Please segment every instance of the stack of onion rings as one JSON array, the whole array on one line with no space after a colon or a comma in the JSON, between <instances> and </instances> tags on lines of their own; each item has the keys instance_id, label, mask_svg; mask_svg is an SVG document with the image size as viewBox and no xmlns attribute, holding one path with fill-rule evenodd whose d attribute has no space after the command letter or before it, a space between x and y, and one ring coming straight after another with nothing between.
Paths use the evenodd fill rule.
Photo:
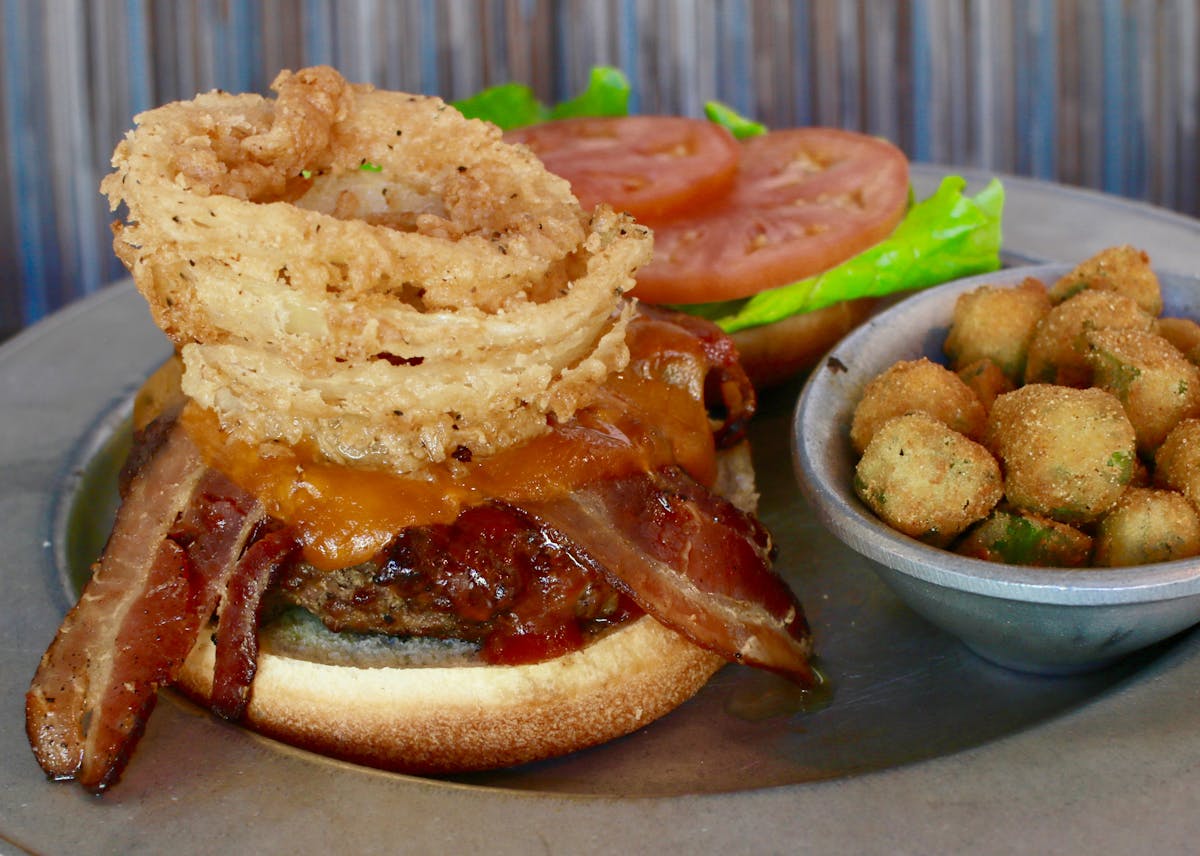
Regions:
<instances>
[{"instance_id":1,"label":"stack of onion rings","mask_svg":"<svg viewBox=\"0 0 1200 856\"><path fill-rule=\"evenodd\" d=\"M277 99L214 92L144 113L113 155L114 172L101 185L113 207L128 206L127 223L114 225L116 252L129 268L156 321L182 351L185 393L216 413L231 438L261 444L310 442L328 460L409 473L465 447L482 456L542 433L549 419L565 420L590 401L597 384L628 361L623 332L631 311L623 295L652 251L649 231L604 207L584 213L566 182L548 172L526 148L504 144L494 126L465 118L436 98L381 91L348 83L333 69L321 67L281 74L273 85Z\"/></svg>"}]
</instances>

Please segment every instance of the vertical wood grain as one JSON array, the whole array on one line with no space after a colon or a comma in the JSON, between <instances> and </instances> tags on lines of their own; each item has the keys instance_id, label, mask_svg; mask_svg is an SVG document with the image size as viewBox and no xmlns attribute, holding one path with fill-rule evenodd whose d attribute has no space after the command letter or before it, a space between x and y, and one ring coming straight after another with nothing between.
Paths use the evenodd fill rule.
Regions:
<instances>
[{"instance_id":1,"label":"vertical wood grain","mask_svg":"<svg viewBox=\"0 0 1200 856\"><path fill-rule=\"evenodd\" d=\"M0 332L29 323L123 274L111 253L107 206L96 189L116 142L140 110L212 88L265 92L278 69L330 62L354 79L453 99L510 78L526 82L546 101L569 97L585 86L591 65L622 67L634 86L634 111L700 115L706 101L716 98L770 125L830 124L879 134L898 142L912 158L1026 175L1109 191L1194 214L1200 213L1200 0L45 0L0 0Z\"/></svg>"}]
</instances>

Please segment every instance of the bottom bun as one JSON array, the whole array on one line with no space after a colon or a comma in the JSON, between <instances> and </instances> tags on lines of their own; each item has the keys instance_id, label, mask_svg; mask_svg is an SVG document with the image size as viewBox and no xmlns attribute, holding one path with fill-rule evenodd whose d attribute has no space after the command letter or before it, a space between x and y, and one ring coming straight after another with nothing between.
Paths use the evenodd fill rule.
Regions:
<instances>
[{"instance_id":1,"label":"bottom bun","mask_svg":"<svg viewBox=\"0 0 1200 856\"><path fill-rule=\"evenodd\" d=\"M878 302L874 297L839 303L823 309L790 317L775 323L747 329L732 334L746 372L755 388L763 388L780 383L814 364L851 330L872 314Z\"/></svg>"},{"instance_id":2,"label":"bottom bun","mask_svg":"<svg viewBox=\"0 0 1200 856\"><path fill-rule=\"evenodd\" d=\"M301 623L281 621L260 631L261 650L244 724L263 734L315 752L374 767L409 773L448 773L504 767L561 755L625 735L668 713L694 695L725 662L721 656L698 647L646 615L605 634L582 649L546 662L516 666L483 665L465 645L445 645L435 640L389 640L385 637L359 637L355 640L328 631L310 615ZM749 513L757 503L750 446L743 443L719 453L716 491ZM202 633L177 678L177 688L207 707L211 694L214 664L213 633Z\"/></svg>"},{"instance_id":3,"label":"bottom bun","mask_svg":"<svg viewBox=\"0 0 1200 856\"><path fill-rule=\"evenodd\" d=\"M583 649L546 662L519 666L474 665L366 668L322 663L262 652L244 724L265 735L319 753L370 766L409 773L448 773L510 766L567 753L626 735L670 711L695 694L725 661L717 654L698 648L647 616L603 636ZM178 679L178 687L199 703L207 704L211 691L214 657L211 634L205 633L192 651Z\"/></svg>"}]
</instances>

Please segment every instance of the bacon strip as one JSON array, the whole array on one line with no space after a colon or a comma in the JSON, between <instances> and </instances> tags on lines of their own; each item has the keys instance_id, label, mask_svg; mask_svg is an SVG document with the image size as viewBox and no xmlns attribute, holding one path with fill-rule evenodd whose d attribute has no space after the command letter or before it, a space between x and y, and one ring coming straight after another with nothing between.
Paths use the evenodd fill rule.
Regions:
<instances>
[{"instance_id":1,"label":"bacon strip","mask_svg":"<svg viewBox=\"0 0 1200 856\"><path fill-rule=\"evenodd\" d=\"M713 431L716 447L720 449L731 448L746 437L749 422L756 411L757 403L755 390L742 365L733 339L712 322L700 317L650 304L638 303L639 313L646 318L671 325L685 332L697 342L703 362L705 400L714 418ZM640 331L631 325L630 336L637 335ZM654 352L658 355L662 352L661 347Z\"/></svg>"},{"instance_id":2,"label":"bacon strip","mask_svg":"<svg viewBox=\"0 0 1200 856\"><path fill-rule=\"evenodd\" d=\"M78 603L68 614L42 660L26 697L26 731L37 760L52 779L75 779L92 790L101 790L117 780L154 707L157 689L172 681L223 590L222 578L235 563L263 513L256 502L206 467L184 431L175 428L131 479L109 540Z\"/></svg>"},{"instance_id":3,"label":"bacon strip","mask_svg":"<svg viewBox=\"0 0 1200 856\"><path fill-rule=\"evenodd\" d=\"M298 546L289 532L280 528L267 533L248 548L228 578L222 598L216 635L214 675L210 704L214 712L227 719L235 721L241 719L249 702L250 688L257 669L258 643L257 631L261 614L263 596L285 563L291 559Z\"/></svg>"},{"instance_id":4,"label":"bacon strip","mask_svg":"<svg viewBox=\"0 0 1200 856\"><path fill-rule=\"evenodd\" d=\"M805 685L814 679L808 661L812 645L802 608L789 587L771 568L769 534L756 520L693 481L677 467L654 472L636 474L591 484L557 500L525 506L525 510L586 551L616 587L628 593L643 610L697 644L733 660L777 672Z\"/></svg>"}]
</instances>

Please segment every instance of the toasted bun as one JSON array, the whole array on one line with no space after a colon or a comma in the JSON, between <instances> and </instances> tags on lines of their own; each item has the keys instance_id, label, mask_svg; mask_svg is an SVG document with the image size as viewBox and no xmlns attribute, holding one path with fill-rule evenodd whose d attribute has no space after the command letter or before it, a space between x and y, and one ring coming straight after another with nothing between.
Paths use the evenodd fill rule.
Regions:
<instances>
[{"instance_id":1,"label":"toasted bun","mask_svg":"<svg viewBox=\"0 0 1200 856\"><path fill-rule=\"evenodd\" d=\"M642 617L597 639L582 650L545 662L519 666L485 665L453 652L451 664L413 663L413 653L397 652L407 660L403 665L384 665L376 652L364 664L324 648L331 640L322 627L300 644L275 640L265 633L246 718L249 728L291 744L366 765L410 773L447 773L509 766L564 754L625 735L666 714L695 694L724 662L720 656L697 647L649 617ZM212 687L214 648L210 633L203 633L178 677L178 687L199 703L207 705ZM718 489L743 508L756 499L749 453L744 445L722 455Z\"/></svg>"},{"instance_id":2,"label":"toasted bun","mask_svg":"<svg viewBox=\"0 0 1200 856\"><path fill-rule=\"evenodd\" d=\"M790 317L775 323L736 332L732 336L739 350L742 364L755 387L762 388L780 383L816 362L844 336L872 313L878 301L870 298L841 303L813 312Z\"/></svg>"},{"instance_id":3,"label":"toasted bun","mask_svg":"<svg viewBox=\"0 0 1200 856\"><path fill-rule=\"evenodd\" d=\"M252 729L296 746L370 766L412 773L443 773L509 766L570 752L624 735L667 713L696 693L723 662L719 656L695 647L649 617L643 617L579 651L547 662L523 666L361 667L328 664L265 653L261 654L246 719ZM178 685L197 701L206 704L211 690L214 647L206 634L186 662Z\"/></svg>"}]
</instances>

